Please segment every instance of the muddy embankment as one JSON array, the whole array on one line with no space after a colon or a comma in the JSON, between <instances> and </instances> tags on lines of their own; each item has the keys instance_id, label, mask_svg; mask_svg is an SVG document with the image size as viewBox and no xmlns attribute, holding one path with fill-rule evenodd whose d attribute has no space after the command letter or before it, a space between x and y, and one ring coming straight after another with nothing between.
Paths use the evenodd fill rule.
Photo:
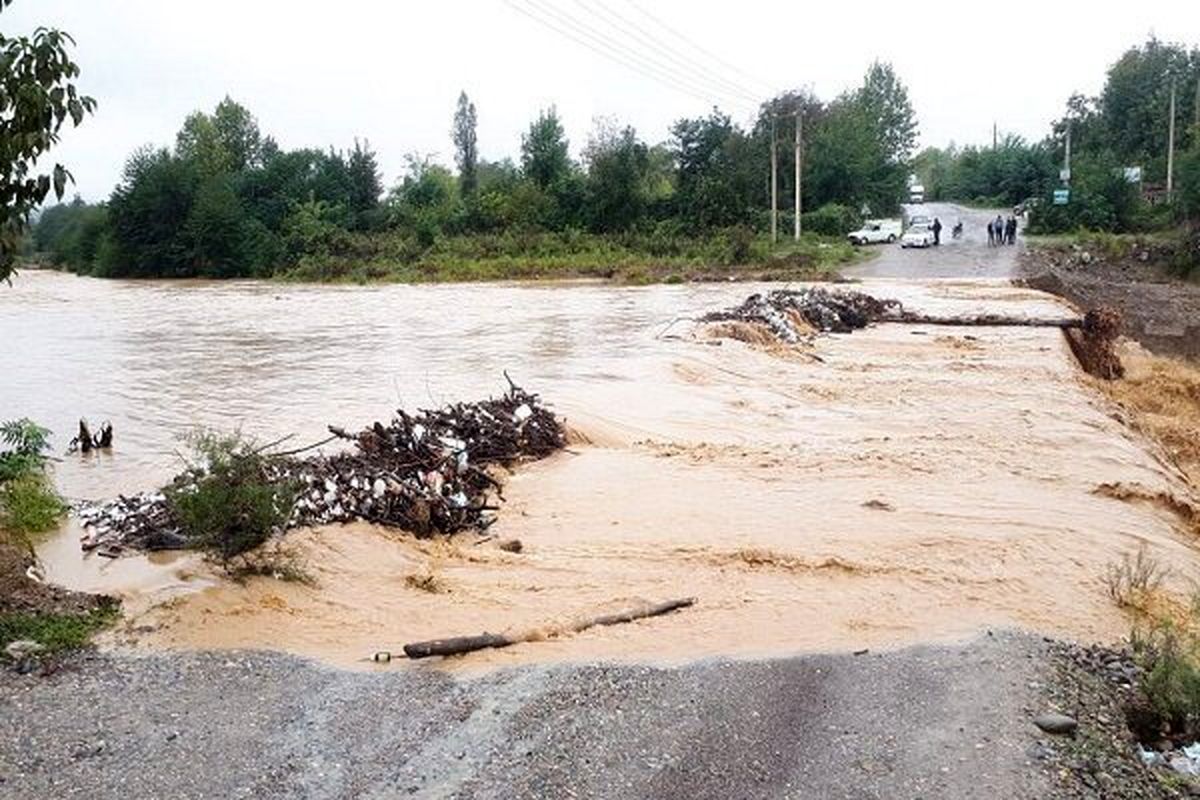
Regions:
<instances>
[{"instance_id":1,"label":"muddy embankment","mask_svg":"<svg viewBox=\"0 0 1200 800\"><path fill-rule=\"evenodd\" d=\"M472 655L458 669L537 661L646 661L677 663L711 655L753 656L900 646L916 642L957 640L991 628L1020 628L1071 639L1111 642L1127 633L1126 621L1106 595L1105 567L1143 544L1184 576L1200 573L1193 539L1165 498L1189 498L1186 480L1084 377L1057 329L880 324L848 334L820 335L786 353L742 342L693 336L668 322L741 301L747 287L659 288L646 291L571 289L572 314L545 308L547 327L534 330L540 375L521 378L567 417L577 444L545 460L519 467L505 480L505 504L487 542L470 533L430 541L362 522L302 529L287 535L317 581L315 587L258 577L239 585L223 579L195 555L131 556L110 561L81 556L76 522L40 549L50 578L76 588L114 592L125 599L125 619L106 641L134 648L271 648L365 668L371 652L445 635L561 628L580 615L619 609L643 601L696 595L699 604L675 615ZM1064 307L1046 295L993 282L880 283L860 288L927 314L1063 316ZM457 329L491 324L511 347L482 358L437 362L449 370L513 365L512 334L496 328L497 297L529 308L525 290L460 290ZM120 461L154 462L153 452L122 453L119 446L109 461L78 472L81 485L121 485ZM299 409L320 423L348 421L327 398ZM263 351L264 378L285 389L299 376L270 368L277 356ZM331 337L314 364L328 373L344 343ZM241 384L200 390L244 401L252 386ZM411 346L429 351L443 340L410 336ZM629 345L607 353L602 335L606 331ZM170 371L170 364L137 361L136 370ZM519 554L497 548L502 539L521 539ZM393 294L391 304L429 300L423 289L410 301ZM312 400L307 378L292 396ZM272 326L270 303L257 325ZM353 386L343 375L332 394Z\"/></svg>"},{"instance_id":2,"label":"muddy embankment","mask_svg":"<svg viewBox=\"0 0 1200 800\"><path fill-rule=\"evenodd\" d=\"M1034 243L1022 251L1018 264L1018 280L1024 285L1060 296L1083 308L1106 305L1116 308L1123 315L1126 334L1156 354L1200 360L1200 283L1183 279L1167 262L1174 257L1174 250L1151 242L1115 240L1064 244Z\"/></svg>"}]
</instances>

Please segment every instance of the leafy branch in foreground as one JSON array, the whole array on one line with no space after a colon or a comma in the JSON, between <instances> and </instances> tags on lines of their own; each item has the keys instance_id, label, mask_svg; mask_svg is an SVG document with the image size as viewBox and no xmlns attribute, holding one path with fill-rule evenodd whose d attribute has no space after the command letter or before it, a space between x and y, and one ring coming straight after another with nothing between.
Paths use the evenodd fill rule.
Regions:
<instances>
[{"instance_id":1,"label":"leafy branch in foreground","mask_svg":"<svg viewBox=\"0 0 1200 800\"><path fill-rule=\"evenodd\" d=\"M39 173L36 168L43 156L59 142L61 129L68 120L76 127L95 107L95 100L79 93L73 81L81 71L70 58L69 49L75 43L68 33L40 27L30 36L8 37L0 33L0 281L11 277L19 244L33 210L45 200L52 190L60 200L71 175L61 164L55 164L49 173ZM0 11L12 1L2 0Z\"/></svg>"}]
</instances>

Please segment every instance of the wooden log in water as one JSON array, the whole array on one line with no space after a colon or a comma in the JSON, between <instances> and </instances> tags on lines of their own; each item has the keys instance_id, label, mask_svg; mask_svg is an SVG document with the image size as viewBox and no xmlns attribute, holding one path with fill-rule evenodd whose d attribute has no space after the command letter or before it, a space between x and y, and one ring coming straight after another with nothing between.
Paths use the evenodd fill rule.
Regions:
<instances>
[{"instance_id":1,"label":"wooden log in water","mask_svg":"<svg viewBox=\"0 0 1200 800\"><path fill-rule=\"evenodd\" d=\"M905 312L897 316L883 318L885 322L947 326L1002 327L1051 327L1063 329L1076 329L1084 327L1083 319L1077 317L1045 318L1014 317L1002 315L988 314L971 317L941 316L920 314L912 312Z\"/></svg>"},{"instance_id":2,"label":"wooden log in water","mask_svg":"<svg viewBox=\"0 0 1200 800\"><path fill-rule=\"evenodd\" d=\"M418 659L430 657L459 655L484 649L505 647L540 638L540 631L536 629L510 636L487 633L471 636L454 637L407 644L402 648L409 659ZM581 619L568 626L569 632L578 633L592 627L615 625L664 614L694 605L696 597L688 597L635 607L615 613L604 614Z\"/></svg>"}]
</instances>

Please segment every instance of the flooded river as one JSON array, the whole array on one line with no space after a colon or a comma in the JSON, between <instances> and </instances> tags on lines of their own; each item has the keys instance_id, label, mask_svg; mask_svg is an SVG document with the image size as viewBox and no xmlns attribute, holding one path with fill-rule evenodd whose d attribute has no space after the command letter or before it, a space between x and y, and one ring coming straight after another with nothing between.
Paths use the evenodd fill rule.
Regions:
<instances>
[{"instance_id":1,"label":"flooded river","mask_svg":"<svg viewBox=\"0 0 1200 800\"><path fill-rule=\"evenodd\" d=\"M695 594L698 606L667 618L519 646L470 661L477 666L546 659L682 660L715 654L758 655L885 646L966 636L989 627L1018 627L1085 639L1115 639L1125 626L1105 594L1104 567L1144 541L1185 575L1196 563L1191 544L1161 509L1114 500L1094 491L1104 482L1179 492L1179 480L1085 382L1056 330L881 327L817 340L812 353L787 356L692 337L686 317L742 299L752 288L743 284L637 288L601 286L296 286L262 283L122 283L25 271L0 298L0 417L29 416L53 428L61 451L80 416L114 422L117 443L111 455L64 458L56 469L67 496L96 498L161 485L178 469L178 437L195 426L240 429L265 441L293 433L296 446L322 438L327 423L357 428L400 407L425 407L504 391L503 371L546 398L587 444L515 471L495 533L524 541L523 554L504 553L469 536L431 543L361 524L291 533L319 582L317 589L260 578L242 587L219 580L197 558L84 559L73 523L41 548L51 577L69 585L117 592L127 599L126 621L110 642L139 647L273 647L350 665L371 652L420 638L544 626L636 601ZM1062 314L1052 298L991 281L880 282L864 287L930 313ZM407 575L434 575L448 593L431 594L405 584Z\"/></svg>"}]
</instances>

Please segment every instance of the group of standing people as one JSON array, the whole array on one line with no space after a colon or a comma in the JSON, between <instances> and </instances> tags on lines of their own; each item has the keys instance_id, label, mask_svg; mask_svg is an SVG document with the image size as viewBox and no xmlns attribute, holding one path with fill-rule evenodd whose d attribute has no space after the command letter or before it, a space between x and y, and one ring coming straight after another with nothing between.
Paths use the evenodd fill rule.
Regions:
<instances>
[{"instance_id":1,"label":"group of standing people","mask_svg":"<svg viewBox=\"0 0 1200 800\"><path fill-rule=\"evenodd\" d=\"M1018 224L1015 217L1011 216L1006 220L999 215L993 221L989 221L987 226L988 242L989 246L1010 245L1015 244Z\"/></svg>"}]
</instances>

